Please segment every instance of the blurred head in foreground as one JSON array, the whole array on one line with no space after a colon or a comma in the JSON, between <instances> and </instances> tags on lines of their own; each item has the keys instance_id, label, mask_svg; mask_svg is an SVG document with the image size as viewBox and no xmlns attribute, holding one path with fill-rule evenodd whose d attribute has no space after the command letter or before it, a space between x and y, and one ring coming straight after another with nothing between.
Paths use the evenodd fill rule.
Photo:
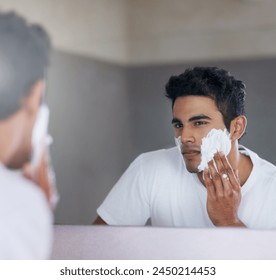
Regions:
<instances>
[{"instance_id":1,"label":"blurred head in foreground","mask_svg":"<svg viewBox=\"0 0 276 280\"><path fill-rule=\"evenodd\" d=\"M30 24L23 18L12 12L8 13L0 13L0 162L10 168L21 168L30 158L32 151L32 146L31 142L32 132L43 97L45 85L45 76L48 68L51 46L49 37L43 28L38 25Z\"/></svg>"}]
</instances>

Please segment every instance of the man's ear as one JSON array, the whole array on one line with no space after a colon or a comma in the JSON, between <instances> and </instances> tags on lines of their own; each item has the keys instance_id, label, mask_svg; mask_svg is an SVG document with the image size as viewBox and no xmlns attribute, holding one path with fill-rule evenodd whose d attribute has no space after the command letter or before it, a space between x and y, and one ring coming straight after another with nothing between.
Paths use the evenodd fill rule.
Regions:
<instances>
[{"instance_id":1,"label":"man's ear","mask_svg":"<svg viewBox=\"0 0 276 280\"><path fill-rule=\"evenodd\" d=\"M30 89L28 95L23 98L22 103L22 107L28 112L32 114L37 112L42 102L44 93L45 86L45 82L44 80L40 80L36 82L35 82Z\"/></svg>"},{"instance_id":2,"label":"man's ear","mask_svg":"<svg viewBox=\"0 0 276 280\"><path fill-rule=\"evenodd\" d=\"M235 118L235 119L231 121L230 125L230 129L231 139L233 141L238 140L242 137L245 132L245 131L247 124L247 118L243 115L241 115Z\"/></svg>"}]
</instances>

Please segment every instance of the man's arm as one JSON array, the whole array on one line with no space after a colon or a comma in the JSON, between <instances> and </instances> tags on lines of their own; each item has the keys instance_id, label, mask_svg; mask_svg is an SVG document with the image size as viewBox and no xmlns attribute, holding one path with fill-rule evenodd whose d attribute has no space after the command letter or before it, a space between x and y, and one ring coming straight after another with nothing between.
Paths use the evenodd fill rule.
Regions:
<instances>
[{"instance_id":1,"label":"man's arm","mask_svg":"<svg viewBox=\"0 0 276 280\"><path fill-rule=\"evenodd\" d=\"M217 153L214 157L215 165L213 161L208 162L208 168L204 172L203 176L204 176L205 185L207 190L207 208L208 214L211 220L215 226L226 226L241 227L245 227L245 226L238 216L238 208L240 204L241 198L241 187L238 179L229 163L227 159L224 155Z\"/></svg>"},{"instance_id":2,"label":"man's arm","mask_svg":"<svg viewBox=\"0 0 276 280\"><path fill-rule=\"evenodd\" d=\"M93 223L93 225L107 225L107 223L99 216L98 215L96 219Z\"/></svg>"}]
</instances>

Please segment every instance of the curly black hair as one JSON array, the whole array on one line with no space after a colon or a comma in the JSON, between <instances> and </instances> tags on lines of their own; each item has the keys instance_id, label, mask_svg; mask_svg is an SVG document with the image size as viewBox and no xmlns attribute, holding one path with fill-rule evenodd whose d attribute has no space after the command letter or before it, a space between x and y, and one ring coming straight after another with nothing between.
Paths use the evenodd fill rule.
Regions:
<instances>
[{"instance_id":1,"label":"curly black hair","mask_svg":"<svg viewBox=\"0 0 276 280\"><path fill-rule=\"evenodd\" d=\"M177 76L171 76L166 86L166 95L172 102L172 108L177 98L183 96L204 96L212 98L215 102L219 110L222 114L225 126L229 131L231 121L239 115L245 115L245 84L241 81L234 78L228 71L214 67L195 67L186 69L185 72Z\"/></svg>"}]
</instances>

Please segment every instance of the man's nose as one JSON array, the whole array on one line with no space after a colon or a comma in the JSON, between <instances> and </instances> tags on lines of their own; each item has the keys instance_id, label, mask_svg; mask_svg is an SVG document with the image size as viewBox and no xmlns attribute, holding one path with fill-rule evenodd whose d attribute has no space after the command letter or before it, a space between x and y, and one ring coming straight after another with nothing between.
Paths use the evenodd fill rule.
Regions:
<instances>
[{"instance_id":1,"label":"man's nose","mask_svg":"<svg viewBox=\"0 0 276 280\"><path fill-rule=\"evenodd\" d=\"M192 132L189 128L185 127L187 128L183 128L181 134L181 141L183 144L190 143L194 143L195 141L195 137L194 137Z\"/></svg>"}]
</instances>

